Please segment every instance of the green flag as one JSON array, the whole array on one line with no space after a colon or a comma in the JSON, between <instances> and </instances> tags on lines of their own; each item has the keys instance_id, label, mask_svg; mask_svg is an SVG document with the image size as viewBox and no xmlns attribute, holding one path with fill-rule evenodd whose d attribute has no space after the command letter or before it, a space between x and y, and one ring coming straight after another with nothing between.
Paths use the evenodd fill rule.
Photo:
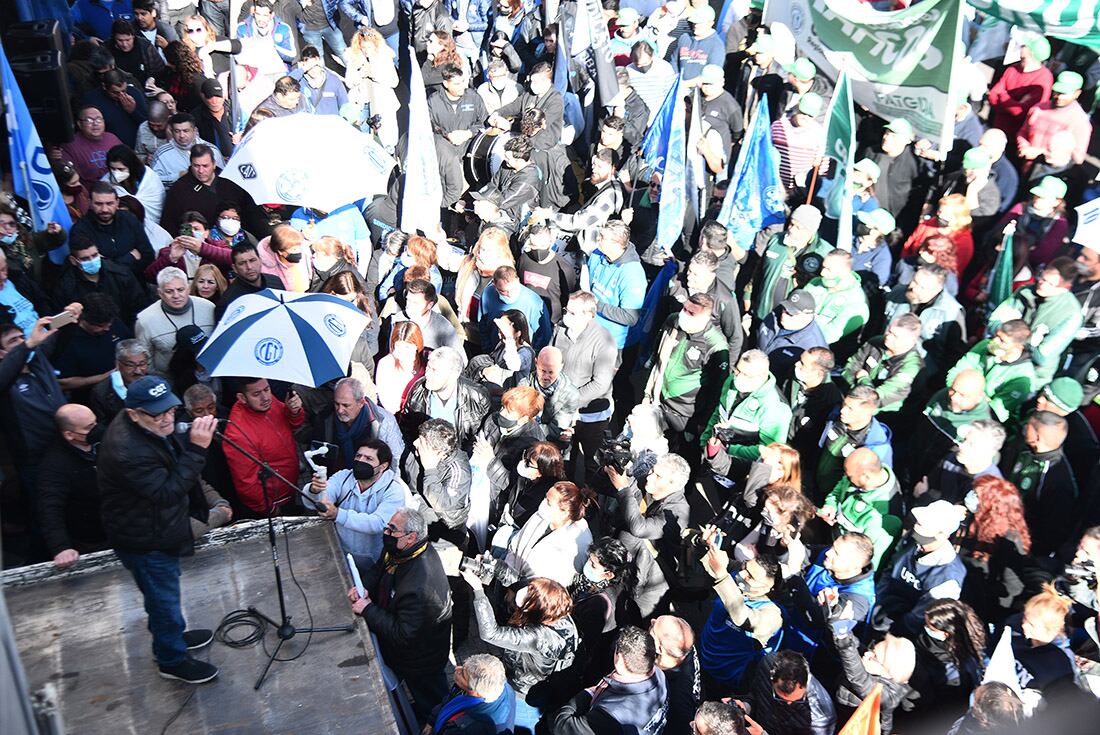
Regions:
<instances>
[{"instance_id":1,"label":"green flag","mask_svg":"<svg viewBox=\"0 0 1100 735\"><path fill-rule=\"evenodd\" d=\"M982 12L1016 26L1037 31L1045 35L1064 40L1100 51L1100 8L1095 0L967 0L968 4Z\"/></svg>"},{"instance_id":2,"label":"green flag","mask_svg":"<svg viewBox=\"0 0 1100 735\"><path fill-rule=\"evenodd\" d=\"M918 136L939 144L944 151L950 149L953 138L954 108L950 86L963 57L960 37L963 0L925 0L911 7L891 12L881 12L854 0L786 0L766 3L764 22L786 26L792 34L801 54L809 58L823 74L834 80L842 63L849 77L854 101L874 114L887 120L903 118L910 122Z\"/></svg>"},{"instance_id":3,"label":"green flag","mask_svg":"<svg viewBox=\"0 0 1100 735\"><path fill-rule=\"evenodd\" d=\"M1007 233L1002 242L1002 247L992 270L988 287L988 295L987 307L990 311L1008 299L1012 294L1012 286L1014 279L1013 246L1013 233Z\"/></svg>"},{"instance_id":4,"label":"green flag","mask_svg":"<svg viewBox=\"0 0 1100 735\"><path fill-rule=\"evenodd\" d=\"M826 201L826 215L838 219L838 228L835 245L839 248L851 251L853 241L852 232L853 196L849 174L854 161L855 127L851 88L846 70L841 68L828 113L824 154L835 161L835 174Z\"/></svg>"}]
</instances>

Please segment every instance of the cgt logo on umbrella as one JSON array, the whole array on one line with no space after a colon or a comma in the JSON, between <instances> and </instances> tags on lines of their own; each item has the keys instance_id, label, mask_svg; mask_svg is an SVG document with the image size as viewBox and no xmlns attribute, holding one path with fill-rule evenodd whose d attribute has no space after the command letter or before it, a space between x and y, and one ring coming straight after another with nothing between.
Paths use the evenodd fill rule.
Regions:
<instances>
[{"instance_id":1,"label":"cgt logo on umbrella","mask_svg":"<svg viewBox=\"0 0 1100 735\"><path fill-rule=\"evenodd\" d=\"M347 330L345 323L334 314L325 314L323 321L326 327L337 337L342 337L346 334Z\"/></svg>"},{"instance_id":2,"label":"cgt logo on umbrella","mask_svg":"<svg viewBox=\"0 0 1100 735\"><path fill-rule=\"evenodd\" d=\"M255 346L254 353L255 358L262 366L271 366L279 362L282 358L284 354L284 347L280 341L271 337L260 340Z\"/></svg>"}]
</instances>

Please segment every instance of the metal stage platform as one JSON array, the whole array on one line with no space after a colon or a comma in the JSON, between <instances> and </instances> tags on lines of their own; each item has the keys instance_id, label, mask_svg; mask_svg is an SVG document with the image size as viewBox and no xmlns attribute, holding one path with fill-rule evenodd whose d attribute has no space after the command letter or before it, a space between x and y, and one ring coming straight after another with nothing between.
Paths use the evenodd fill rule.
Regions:
<instances>
[{"instance_id":1,"label":"metal stage platform","mask_svg":"<svg viewBox=\"0 0 1100 735\"><path fill-rule=\"evenodd\" d=\"M83 735L182 733L397 733L398 729L366 625L360 619L351 633L315 633L305 653L293 662L276 662L259 692L252 688L267 658L261 645L236 650L216 641L198 654L221 668L215 682L194 687L159 677L154 661L140 593L111 551L84 557L72 572L58 574L49 563L13 570L3 574L4 595L31 692L51 682L57 687L65 732ZM279 612L265 522L255 521L212 532L193 557L183 559L182 588L185 613L189 626L215 628L228 612L253 606L277 619ZM287 595L287 605L296 626L310 625L301 593L290 578L290 566L307 596L315 625L342 625L355 620L345 594L350 585L331 524L311 519L289 519L290 557L279 532L279 549ZM306 639L302 634L284 645L279 656L286 659L301 651ZM278 642L274 630L269 626L264 643L269 651Z\"/></svg>"}]
</instances>

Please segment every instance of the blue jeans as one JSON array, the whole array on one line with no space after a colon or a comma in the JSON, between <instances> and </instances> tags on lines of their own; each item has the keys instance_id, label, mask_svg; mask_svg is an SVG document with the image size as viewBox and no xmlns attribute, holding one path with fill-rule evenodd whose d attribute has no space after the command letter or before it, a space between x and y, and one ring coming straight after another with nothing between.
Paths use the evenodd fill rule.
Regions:
<instances>
[{"instance_id":1,"label":"blue jeans","mask_svg":"<svg viewBox=\"0 0 1100 735\"><path fill-rule=\"evenodd\" d=\"M324 60L324 48L322 44L322 40L327 44L331 52L337 56L341 56L347 47L343 35L340 31L329 26L322 29L312 30L303 30L301 34L305 43L314 46L322 54L322 60Z\"/></svg>"},{"instance_id":2,"label":"blue jeans","mask_svg":"<svg viewBox=\"0 0 1100 735\"><path fill-rule=\"evenodd\" d=\"M139 554L115 551L122 563L131 573L144 598L144 605L148 618L148 628L153 637L153 652L158 664L162 667L174 666L183 662L187 656L187 647L183 637L186 626L181 608L180 577L180 558L160 552Z\"/></svg>"}]
</instances>

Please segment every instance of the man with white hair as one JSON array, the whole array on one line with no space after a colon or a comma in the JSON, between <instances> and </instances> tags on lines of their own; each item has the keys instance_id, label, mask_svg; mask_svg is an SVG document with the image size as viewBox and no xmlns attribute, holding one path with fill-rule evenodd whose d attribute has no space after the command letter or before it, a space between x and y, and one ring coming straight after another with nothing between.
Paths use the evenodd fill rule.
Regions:
<instances>
[{"instance_id":1,"label":"man with white hair","mask_svg":"<svg viewBox=\"0 0 1100 735\"><path fill-rule=\"evenodd\" d=\"M644 619L667 611L669 599L669 582L664 575L663 568L673 568L681 541L681 532L689 526L689 505L684 493L691 473L688 462L677 454L667 453L658 458L647 478L646 487L646 506L642 511L642 492L629 472L620 474L609 466L605 471L619 494L619 514L620 540L632 554L636 570L633 597Z\"/></svg>"},{"instance_id":2,"label":"man with white hair","mask_svg":"<svg viewBox=\"0 0 1100 735\"><path fill-rule=\"evenodd\" d=\"M424 375L410 388L402 418L402 429L407 443L415 439L420 424L430 418L445 420L455 426L459 436L460 445L467 451L471 448L474 436L490 411L490 399L485 389L461 375L464 361L459 351L449 347L440 347L432 352L428 359Z\"/></svg>"},{"instance_id":3,"label":"man with white hair","mask_svg":"<svg viewBox=\"0 0 1100 735\"><path fill-rule=\"evenodd\" d=\"M389 447L394 458L400 459L404 453L405 445L395 416L367 396L362 382L355 378L345 377L337 382L333 390L332 404L321 409L311 416L312 438L337 445L337 453L325 455L322 459L330 468L351 469L356 448L369 440L378 438Z\"/></svg>"},{"instance_id":4,"label":"man with white hair","mask_svg":"<svg viewBox=\"0 0 1100 735\"><path fill-rule=\"evenodd\" d=\"M441 560L429 540L426 521L418 511L403 506L397 510L383 529L383 571L377 585L368 585L366 595L361 597L355 588L348 590L353 612L363 616L369 628L378 638L382 658L406 684L414 699L413 708L420 723L427 723L432 709L446 698L448 689L445 674L449 656L452 610L448 581Z\"/></svg>"},{"instance_id":5,"label":"man with white hair","mask_svg":"<svg viewBox=\"0 0 1100 735\"><path fill-rule=\"evenodd\" d=\"M431 731L437 735L475 732L511 732L514 728L514 714L515 692L508 683L504 666L498 658L489 654L475 654L470 656L461 664L455 667L451 696L433 711L430 721L443 723Z\"/></svg>"},{"instance_id":6,"label":"man with white hair","mask_svg":"<svg viewBox=\"0 0 1100 735\"><path fill-rule=\"evenodd\" d=\"M194 341L201 338L199 332L208 337L213 332L216 322L213 303L200 297L190 295L187 274L179 268L169 267L157 273L157 301L139 313L135 325L135 336L153 357L152 371L164 375L181 339Z\"/></svg>"},{"instance_id":7,"label":"man with white hair","mask_svg":"<svg viewBox=\"0 0 1100 735\"><path fill-rule=\"evenodd\" d=\"M999 478L1003 477L997 463L1006 438L1006 431L1000 423L991 419L981 419L962 427L959 431L961 438L955 450L942 459L938 465L914 487L915 504L923 505L942 499L952 503L972 502L971 495L976 478L987 475Z\"/></svg>"},{"instance_id":8,"label":"man with white hair","mask_svg":"<svg viewBox=\"0 0 1100 735\"><path fill-rule=\"evenodd\" d=\"M1000 194L1000 205L997 213L1002 213L1014 203L1019 185L1019 174L1005 155L1008 142L1008 138L1005 131L996 127L992 127L984 132L979 141L979 147L988 154L995 183Z\"/></svg>"}]
</instances>

